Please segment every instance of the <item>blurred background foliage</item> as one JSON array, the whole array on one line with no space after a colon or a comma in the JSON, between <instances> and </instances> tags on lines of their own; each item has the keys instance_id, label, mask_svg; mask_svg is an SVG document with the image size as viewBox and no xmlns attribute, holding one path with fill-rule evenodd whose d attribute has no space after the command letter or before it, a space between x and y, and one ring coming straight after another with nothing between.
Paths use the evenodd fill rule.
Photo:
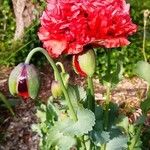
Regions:
<instances>
[{"instance_id":1,"label":"blurred background foliage","mask_svg":"<svg viewBox=\"0 0 150 150\"><path fill-rule=\"evenodd\" d=\"M42 46L37 36L37 33L39 25L39 18L35 18L32 23L29 27L25 29L25 31L23 39L17 41L13 40L15 29L15 17L11 0L0 0L0 59L0 65L4 65L9 66L15 65L20 62L24 60L29 51L33 48L38 46ZM117 62L122 61L124 69L125 69L125 76L132 76L133 74L133 69L137 61L142 60L143 60L142 50L143 28L143 12L146 8L150 10L150 0L127 0L131 5L131 13L134 24L135 22L138 26L138 32L134 35L129 38L130 42L132 43L128 46L123 48L113 49L112 52L112 56L111 60L112 68L116 69L116 66ZM101 49L98 49L97 52L97 74L101 76L104 76L107 69L106 62L106 55L105 50ZM150 60L150 22L149 20L146 29L147 32L146 37L146 52L148 60L149 62ZM44 9L45 4L45 0L32 0L32 3L35 4L39 3L39 7L40 11ZM37 55L36 60L39 56L41 61L35 61L33 60L36 63L41 63L43 62L40 55Z\"/></svg>"},{"instance_id":2,"label":"blurred background foliage","mask_svg":"<svg viewBox=\"0 0 150 150\"><path fill-rule=\"evenodd\" d=\"M0 66L4 65L7 66L12 66L17 64L23 61L31 49L35 47L40 46L40 42L38 39L37 33L40 22L39 18L35 18L32 22L30 26L27 28L25 28L24 34L23 38L16 40L14 40L14 35L16 26L15 13L14 15L13 5L11 0L0 0L0 59ZM42 12L45 6L45 0L31 0L33 4L37 5L38 2L39 7L37 10L33 10L34 12L32 13L37 13ZM40 57L40 56L41 55L37 56ZM38 63L40 63L39 60ZM34 62L34 57L33 60Z\"/></svg>"}]
</instances>

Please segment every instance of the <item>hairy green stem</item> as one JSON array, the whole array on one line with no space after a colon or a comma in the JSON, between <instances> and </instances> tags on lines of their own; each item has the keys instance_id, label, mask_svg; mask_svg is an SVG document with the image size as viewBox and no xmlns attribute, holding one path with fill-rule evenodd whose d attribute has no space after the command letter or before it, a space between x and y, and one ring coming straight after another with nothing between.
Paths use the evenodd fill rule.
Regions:
<instances>
[{"instance_id":1,"label":"hairy green stem","mask_svg":"<svg viewBox=\"0 0 150 150\"><path fill-rule=\"evenodd\" d=\"M45 56L51 65L57 77L58 81L60 84L66 100L67 102L67 103L70 113L71 116L70 117L75 121L77 121L77 116L72 104L69 96L67 92L66 87L65 87L61 76L54 61L53 60L49 55L45 49L38 47L36 48L34 48L28 55L25 61L26 64L29 64L32 57L36 52L40 52L45 55Z\"/></svg>"},{"instance_id":2,"label":"hairy green stem","mask_svg":"<svg viewBox=\"0 0 150 150\"><path fill-rule=\"evenodd\" d=\"M87 96L88 103L88 107L94 114L95 112L95 102L94 89L92 77L89 77L88 75L87 80L88 86L87 91L88 95L87 93L88 98ZM90 141L90 147L92 147L93 143L92 145L92 141Z\"/></svg>"},{"instance_id":3,"label":"hairy green stem","mask_svg":"<svg viewBox=\"0 0 150 150\"><path fill-rule=\"evenodd\" d=\"M145 51L146 37L146 29L147 21L147 17L144 16L144 21L143 34L143 45L142 50L143 56L145 61L147 62L147 59Z\"/></svg>"},{"instance_id":4,"label":"hairy green stem","mask_svg":"<svg viewBox=\"0 0 150 150\"><path fill-rule=\"evenodd\" d=\"M104 129L105 130L107 131L108 130L109 116L109 110L110 96L110 84L109 82L106 88L106 95L105 108L105 112L104 117L105 115Z\"/></svg>"},{"instance_id":5,"label":"hairy green stem","mask_svg":"<svg viewBox=\"0 0 150 150\"><path fill-rule=\"evenodd\" d=\"M104 120L104 130L108 131L106 130L108 130L109 116L109 108L110 98L111 90L110 92L111 86L111 50L106 50L107 54L107 75L106 73L107 78L108 82L107 80L106 91L106 96L105 105Z\"/></svg>"},{"instance_id":6,"label":"hairy green stem","mask_svg":"<svg viewBox=\"0 0 150 150\"><path fill-rule=\"evenodd\" d=\"M128 149L129 150L133 150L136 145L138 140L139 140L141 134L141 130L143 125L140 125L137 130L136 135L133 142L131 144Z\"/></svg>"},{"instance_id":7,"label":"hairy green stem","mask_svg":"<svg viewBox=\"0 0 150 150\"><path fill-rule=\"evenodd\" d=\"M92 77L87 76L89 77L87 77L88 89L88 108L94 112L95 112L95 103L94 90L93 82Z\"/></svg>"}]
</instances>

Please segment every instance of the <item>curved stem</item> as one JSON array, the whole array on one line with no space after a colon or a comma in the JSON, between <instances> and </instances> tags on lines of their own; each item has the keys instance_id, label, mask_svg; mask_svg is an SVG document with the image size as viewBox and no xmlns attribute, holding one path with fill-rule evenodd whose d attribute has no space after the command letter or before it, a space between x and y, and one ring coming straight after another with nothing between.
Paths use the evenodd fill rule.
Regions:
<instances>
[{"instance_id":1,"label":"curved stem","mask_svg":"<svg viewBox=\"0 0 150 150\"><path fill-rule=\"evenodd\" d=\"M60 66L62 73L65 73L65 70L63 64L61 62L57 62L56 65L56 66Z\"/></svg>"},{"instance_id":2,"label":"curved stem","mask_svg":"<svg viewBox=\"0 0 150 150\"><path fill-rule=\"evenodd\" d=\"M25 61L26 64L29 64L31 59L34 54L34 53L39 52L40 52L45 55L45 56L51 65L57 77L58 81L59 82L63 92L68 105L71 117L74 121L77 121L77 118L76 113L74 109L69 96L65 87L61 76L54 61L53 60L49 55L45 49L38 47L36 48L34 48L28 55Z\"/></svg>"},{"instance_id":3,"label":"curved stem","mask_svg":"<svg viewBox=\"0 0 150 150\"><path fill-rule=\"evenodd\" d=\"M95 102L94 93L94 89L92 77L87 76L89 77L87 77L88 89L88 108L94 112L95 110Z\"/></svg>"}]
</instances>

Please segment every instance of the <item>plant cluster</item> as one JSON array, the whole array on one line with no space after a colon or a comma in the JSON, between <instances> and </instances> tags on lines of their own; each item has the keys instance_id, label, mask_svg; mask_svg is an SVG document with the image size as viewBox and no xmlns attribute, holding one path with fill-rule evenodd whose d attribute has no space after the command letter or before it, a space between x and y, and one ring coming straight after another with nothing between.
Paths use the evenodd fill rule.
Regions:
<instances>
[{"instance_id":1,"label":"plant cluster","mask_svg":"<svg viewBox=\"0 0 150 150\"><path fill-rule=\"evenodd\" d=\"M129 5L124 0L120 0L104 1L106 0L88 1L80 0L64 1L60 0L54 1L48 0L46 9L43 13L41 20L41 26L38 33L39 38L42 40L45 49L39 47L32 50L28 55L25 61L14 68L9 77L9 89L12 95L17 95L22 97L25 102L30 98L37 98L39 87L39 80L37 71L34 66L30 64L32 56L37 52L44 54L54 71L54 75L55 79L52 83L51 88L52 95L48 100L46 104L39 103L36 114L39 119L39 123L33 125L32 129L40 135L40 150L59 149L64 150L71 149L98 150L96 149L107 150L117 150L126 149L131 150L138 149L142 149L141 133L150 107L150 98L148 93L146 100L142 101L141 104L142 114L136 122L130 123L127 116L119 113L117 105L111 102L111 92L119 81L123 78L122 61L115 62L116 66L112 68L112 60L113 52L110 48L126 46L129 44L127 37L136 31L137 27L132 22L129 12ZM105 47L103 51L104 51L107 58L105 62L107 68L102 79L102 83L106 88L105 97L102 105L97 104L95 100L93 83L92 79L96 68L96 54L93 48L98 47ZM72 85L68 82L69 75L65 70L62 63L59 62L55 63L51 57L57 57L63 54L73 54L72 64L76 73L84 77L87 81L86 91L83 87ZM145 50L145 36L143 36L143 46L142 51L145 61L139 61L136 65L135 74L142 78L150 84L150 65L147 61L147 56ZM61 68L59 73L58 67Z\"/></svg>"}]
</instances>

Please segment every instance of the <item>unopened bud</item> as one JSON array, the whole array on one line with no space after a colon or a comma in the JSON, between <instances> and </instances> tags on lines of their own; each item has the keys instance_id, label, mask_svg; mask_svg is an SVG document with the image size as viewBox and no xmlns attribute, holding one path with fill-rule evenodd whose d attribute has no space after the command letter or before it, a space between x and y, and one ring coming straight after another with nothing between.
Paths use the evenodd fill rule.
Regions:
<instances>
[{"instance_id":1,"label":"unopened bud","mask_svg":"<svg viewBox=\"0 0 150 150\"><path fill-rule=\"evenodd\" d=\"M58 81L52 81L51 88L51 92L53 97L56 98L63 96L62 95L62 90L60 84L59 85Z\"/></svg>"},{"instance_id":2,"label":"unopened bud","mask_svg":"<svg viewBox=\"0 0 150 150\"><path fill-rule=\"evenodd\" d=\"M12 95L17 95L23 97L25 99L30 98L35 99L37 96L39 89L39 79L37 71L33 65L26 64L22 63L20 63L13 69L9 77L9 90Z\"/></svg>"},{"instance_id":3,"label":"unopened bud","mask_svg":"<svg viewBox=\"0 0 150 150\"><path fill-rule=\"evenodd\" d=\"M78 54L73 56L73 66L76 73L81 75L82 76L87 76L92 77L95 71L95 67L96 63L95 58L95 53L93 49L88 49L90 50L86 50L84 53Z\"/></svg>"}]
</instances>

